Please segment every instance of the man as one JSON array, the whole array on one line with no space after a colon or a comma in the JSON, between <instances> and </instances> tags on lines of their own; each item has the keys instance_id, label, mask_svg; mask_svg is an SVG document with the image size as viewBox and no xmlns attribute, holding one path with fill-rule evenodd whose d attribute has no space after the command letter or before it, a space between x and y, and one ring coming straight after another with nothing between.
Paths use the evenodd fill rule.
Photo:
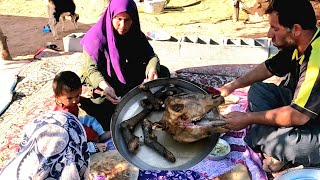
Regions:
<instances>
[{"instance_id":1,"label":"man","mask_svg":"<svg viewBox=\"0 0 320 180\"><path fill-rule=\"evenodd\" d=\"M275 0L270 3L266 12L269 16L269 21L270 27L267 36L272 39L273 44L280 50L277 54L259 65L251 71L234 81L220 88L221 94L226 97L236 89L251 85L248 95L249 108L250 112L246 113L238 112L232 112L224 116L228 124L227 127L233 130L239 130L251 126L245 140L251 148L259 148L264 154L263 167L266 171L273 172L280 170L285 163L289 162L307 165L320 163L320 147L319 143L320 135L320 119L319 115L320 109L320 33L316 26L316 18L314 10L309 0ZM287 76L285 80L278 86L268 83L263 83L262 81L274 75L279 76Z\"/></svg>"}]
</instances>

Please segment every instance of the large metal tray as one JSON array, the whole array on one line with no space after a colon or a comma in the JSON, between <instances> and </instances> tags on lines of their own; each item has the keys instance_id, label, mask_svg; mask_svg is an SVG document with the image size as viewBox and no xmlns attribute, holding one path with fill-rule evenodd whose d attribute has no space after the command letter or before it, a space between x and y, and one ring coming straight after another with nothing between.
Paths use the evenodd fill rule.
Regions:
<instances>
[{"instance_id":1,"label":"large metal tray","mask_svg":"<svg viewBox=\"0 0 320 180\"><path fill-rule=\"evenodd\" d=\"M139 102L147 97L136 87L125 95L118 104L112 117L111 128L113 140L117 150L128 162L144 170L178 170L187 169L195 165L205 158L211 151L217 142L220 134L218 133L211 136L190 144L182 144L175 141L173 139L167 132L159 130L154 130L159 142L172 152L176 158L176 162L172 163L168 161L163 157L142 143L144 139L142 129L140 123L135 129L134 134L140 138L140 146L136 154L129 152L126 145L120 130L120 123L123 121L128 119L142 111L142 108ZM186 92L197 92L207 94L204 90L197 86L187 81L174 78L160 78L146 83L150 88L153 93L162 87L172 83ZM153 122L160 121L164 112L152 112L147 118Z\"/></svg>"}]
</instances>

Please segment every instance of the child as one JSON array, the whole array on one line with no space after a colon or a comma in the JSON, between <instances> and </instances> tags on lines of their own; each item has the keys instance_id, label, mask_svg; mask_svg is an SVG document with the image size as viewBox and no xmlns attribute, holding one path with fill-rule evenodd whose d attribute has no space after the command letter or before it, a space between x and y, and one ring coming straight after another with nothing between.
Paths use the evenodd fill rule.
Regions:
<instances>
[{"instance_id":1,"label":"child","mask_svg":"<svg viewBox=\"0 0 320 180\"><path fill-rule=\"evenodd\" d=\"M79 109L78 104L80 100L80 96L82 92L82 88L81 81L78 75L71 71L63 71L56 75L53 81L53 88L55 99L56 105L53 111L65 111L69 112L78 117L79 113ZM102 142L104 142L111 138L111 133L104 131L100 123L92 116L87 115L79 118L86 132L87 136L88 144L90 153L103 152L107 150L106 144Z\"/></svg>"}]
</instances>

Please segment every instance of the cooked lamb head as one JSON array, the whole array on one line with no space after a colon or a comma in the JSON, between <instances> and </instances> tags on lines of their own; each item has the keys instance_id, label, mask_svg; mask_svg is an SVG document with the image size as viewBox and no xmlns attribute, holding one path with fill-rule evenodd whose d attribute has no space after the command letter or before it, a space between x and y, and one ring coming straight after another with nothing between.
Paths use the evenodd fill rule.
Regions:
<instances>
[{"instance_id":1,"label":"cooked lamb head","mask_svg":"<svg viewBox=\"0 0 320 180\"><path fill-rule=\"evenodd\" d=\"M165 110L162 118L159 123L163 130L167 131L178 142L185 143L189 143L194 142L209 136L215 133L222 133L230 131L223 126L227 123L220 118L220 114L216 111L211 111L217 108L220 104L224 103L224 97L219 95L204 94L196 93L191 93L189 94L179 95L168 97L165 101ZM212 115L211 117L207 115L210 111Z\"/></svg>"}]
</instances>

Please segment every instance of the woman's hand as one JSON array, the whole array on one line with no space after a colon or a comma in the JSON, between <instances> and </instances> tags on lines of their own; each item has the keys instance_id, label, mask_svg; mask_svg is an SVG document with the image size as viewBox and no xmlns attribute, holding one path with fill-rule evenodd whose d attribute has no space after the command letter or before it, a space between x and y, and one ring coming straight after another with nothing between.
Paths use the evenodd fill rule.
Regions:
<instances>
[{"instance_id":1,"label":"woman's hand","mask_svg":"<svg viewBox=\"0 0 320 180\"><path fill-rule=\"evenodd\" d=\"M157 71L155 67L151 68L150 69L145 80L143 81L145 82L152 81L150 80L158 79Z\"/></svg>"},{"instance_id":2,"label":"woman's hand","mask_svg":"<svg viewBox=\"0 0 320 180\"><path fill-rule=\"evenodd\" d=\"M106 99L110 101L110 102L114 104L118 104L120 100L120 98L116 96L114 89L110 86L109 86L104 89L104 93L106 97Z\"/></svg>"},{"instance_id":3,"label":"woman's hand","mask_svg":"<svg viewBox=\"0 0 320 180\"><path fill-rule=\"evenodd\" d=\"M104 91L104 96L105 94L107 101L108 99L111 103L115 104L118 104L120 100L120 98L116 96L115 91L106 81L101 81L99 84L99 88L103 89Z\"/></svg>"}]
</instances>

